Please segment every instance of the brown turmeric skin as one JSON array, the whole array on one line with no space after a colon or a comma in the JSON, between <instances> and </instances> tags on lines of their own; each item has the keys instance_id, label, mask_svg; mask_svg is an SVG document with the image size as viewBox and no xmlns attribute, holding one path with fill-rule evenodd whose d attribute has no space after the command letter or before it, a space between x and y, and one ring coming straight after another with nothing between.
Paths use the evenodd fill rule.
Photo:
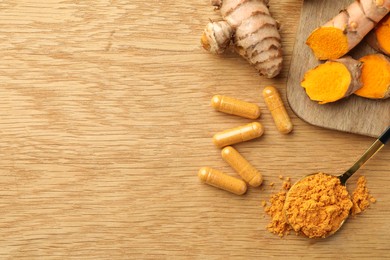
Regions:
<instances>
[{"instance_id":1,"label":"brown turmeric skin","mask_svg":"<svg viewBox=\"0 0 390 260\"><path fill-rule=\"evenodd\" d=\"M203 48L215 54L222 54L230 45L234 45L236 52L244 58L257 69L260 75L264 75L269 78L273 78L280 73L282 66L282 55L280 35L278 29L278 24L272 17L267 6L269 0L211 0L212 5L221 11L223 21L215 22L211 22L207 25L201 38Z\"/></svg>"},{"instance_id":2,"label":"brown turmeric skin","mask_svg":"<svg viewBox=\"0 0 390 260\"><path fill-rule=\"evenodd\" d=\"M362 63L353 59L350 57L346 57L337 60L329 61L314 68L315 69L310 70L305 73L303 81L301 82L301 86L305 89L307 94L311 100L319 102L320 105L339 100L352 94L362 86L361 77L361 69Z\"/></svg>"},{"instance_id":3,"label":"brown turmeric skin","mask_svg":"<svg viewBox=\"0 0 390 260\"><path fill-rule=\"evenodd\" d=\"M290 190L286 199L283 209L286 215L287 221L295 231L301 233L310 238L323 238L334 233L348 216L351 208L353 204L347 191L346 187L341 185L340 181L337 177L328 175L322 173L318 173L304 178L293 186Z\"/></svg>"},{"instance_id":4,"label":"brown turmeric skin","mask_svg":"<svg viewBox=\"0 0 390 260\"><path fill-rule=\"evenodd\" d=\"M307 39L306 44L311 48L315 55L320 60L337 59L348 53L353 48L372 30L379 21L389 13L390 7L390 0L357 0L348 7L322 26L314 30ZM389 44L389 36L385 34L384 40Z\"/></svg>"},{"instance_id":5,"label":"brown turmeric skin","mask_svg":"<svg viewBox=\"0 0 390 260\"><path fill-rule=\"evenodd\" d=\"M363 62L361 78L363 84L362 88L358 89L355 94L362 97L373 99L385 99L390 97L390 59L385 56L381 54L373 54L362 57L359 61Z\"/></svg>"}]
</instances>

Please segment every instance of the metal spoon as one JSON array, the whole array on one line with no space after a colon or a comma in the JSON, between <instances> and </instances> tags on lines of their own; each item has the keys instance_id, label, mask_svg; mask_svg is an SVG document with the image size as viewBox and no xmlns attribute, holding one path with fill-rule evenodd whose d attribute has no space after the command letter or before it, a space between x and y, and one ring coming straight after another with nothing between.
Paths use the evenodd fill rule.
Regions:
<instances>
[{"instance_id":1,"label":"metal spoon","mask_svg":"<svg viewBox=\"0 0 390 260\"><path fill-rule=\"evenodd\" d=\"M342 174L336 177L340 179L341 185L345 186L348 179L358 170L372 157L390 140L390 125L381 135L366 151L353 165L352 167ZM340 229L340 228L344 223L346 219L346 217L340 224L338 228L331 232L326 235L326 237L327 237L333 234ZM301 181L309 176L313 175L315 174L311 174L304 177L299 180L291 187L289 191L290 191ZM285 199L286 202L289 196L289 192L288 192L286 196L286 201ZM283 208L283 211L285 211L285 208Z\"/></svg>"}]
</instances>

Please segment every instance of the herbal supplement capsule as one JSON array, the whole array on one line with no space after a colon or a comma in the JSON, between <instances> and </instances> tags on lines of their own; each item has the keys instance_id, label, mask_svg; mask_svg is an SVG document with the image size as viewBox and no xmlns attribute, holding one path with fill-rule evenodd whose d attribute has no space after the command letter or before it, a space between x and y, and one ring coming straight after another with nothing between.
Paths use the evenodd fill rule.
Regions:
<instances>
[{"instance_id":1,"label":"herbal supplement capsule","mask_svg":"<svg viewBox=\"0 0 390 260\"><path fill-rule=\"evenodd\" d=\"M247 189L247 186L245 182L241 180L223 173L217 170L213 169L209 167L204 167L199 170L198 175L199 179L205 183L209 184L210 185L230 192L239 195L241 195L245 193Z\"/></svg>"},{"instance_id":2,"label":"herbal supplement capsule","mask_svg":"<svg viewBox=\"0 0 390 260\"><path fill-rule=\"evenodd\" d=\"M223 148L221 152L222 157L245 181L251 185L251 186L256 187L260 186L262 182L262 176L259 171L258 171L240 154L237 150L230 146L226 146L228 147Z\"/></svg>"},{"instance_id":3,"label":"herbal supplement capsule","mask_svg":"<svg viewBox=\"0 0 390 260\"><path fill-rule=\"evenodd\" d=\"M260 115L260 109L257 104L247 102L230 97L226 96L218 95L214 95L211 101L211 103L212 107L218 111L250 119L257 119Z\"/></svg>"},{"instance_id":4,"label":"herbal supplement capsule","mask_svg":"<svg viewBox=\"0 0 390 260\"><path fill-rule=\"evenodd\" d=\"M280 133L287 134L292 131L293 127L292 123L288 115L284 105L280 96L278 92L275 87L269 86L263 89L263 96L266 103L271 113L274 120L276 126Z\"/></svg>"},{"instance_id":5,"label":"herbal supplement capsule","mask_svg":"<svg viewBox=\"0 0 390 260\"><path fill-rule=\"evenodd\" d=\"M253 123L248 124L230 129L217 133L213 136L213 141L216 146L221 148L230 145L250 140L259 137L263 134L264 130L261 124L257 122L253 122Z\"/></svg>"}]
</instances>

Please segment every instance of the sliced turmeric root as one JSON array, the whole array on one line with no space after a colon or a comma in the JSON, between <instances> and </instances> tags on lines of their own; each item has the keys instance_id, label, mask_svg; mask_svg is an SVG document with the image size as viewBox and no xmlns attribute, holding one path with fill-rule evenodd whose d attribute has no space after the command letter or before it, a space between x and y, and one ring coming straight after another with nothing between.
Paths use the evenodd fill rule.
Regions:
<instances>
[{"instance_id":1,"label":"sliced turmeric root","mask_svg":"<svg viewBox=\"0 0 390 260\"><path fill-rule=\"evenodd\" d=\"M368 43L375 49L389 56L390 56L390 14L388 14L385 18L384 17L376 27L375 30L370 33L368 39Z\"/></svg>"},{"instance_id":2,"label":"sliced turmeric root","mask_svg":"<svg viewBox=\"0 0 390 260\"><path fill-rule=\"evenodd\" d=\"M305 89L307 94L311 100L319 102L320 105L339 100L352 94L363 85L360 79L362 63L349 57L345 57L337 60L327 61L326 63L319 65L313 69L306 72L303 80L300 85Z\"/></svg>"},{"instance_id":3,"label":"sliced turmeric root","mask_svg":"<svg viewBox=\"0 0 390 260\"><path fill-rule=\"evenodd\" d=\"M356 0L344 10L342 10L339 14L319 28L315 29L307 39L306 43L312 50L317 58L320 60L336 59L341 57L346 54L360 42L374 27L379 21L389 13L390 9L390 0ZM380 34L384 37L382 41L386 41L389 46L389 34L383 33L385 34Z\"/></svg>"},{"instance_id":4,"label":"sliced turmeric root","mask_svg":"<svg viewBox=\"0 0 390 260\"><path fill-rule=\"evenodd\" d=\"M363 62L362 72L361 77L363 85L362 88L359 89L354 93L359 96L374 99L384 99L390 97L390 60L381 54L373 54L362 57L359 61Z\"/></svg>"},{"instance_id":5,"label":"sliced turmeric root","mask_svg":"<svg viewBox=\"0 0 390 260\"><path fill-rule=\"evenodd\" d=\"M313 50L315 55L317 59L322 60L332 59L336 59L344 55L349 51L347 38L345 34L341 29L333 27L320 27L313 31L305 43Z\"/></svg>"}]
</instances>

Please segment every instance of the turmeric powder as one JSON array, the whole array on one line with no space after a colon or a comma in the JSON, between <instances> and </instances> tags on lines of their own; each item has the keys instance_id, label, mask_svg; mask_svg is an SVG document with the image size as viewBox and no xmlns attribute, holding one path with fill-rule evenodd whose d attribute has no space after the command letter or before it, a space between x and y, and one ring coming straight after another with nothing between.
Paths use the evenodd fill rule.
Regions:
<instances>
[{"instance_id":1,"label":"turmeric powder","mask_svg":"<svg viewBox=\"0 0 390 260\"><path fill-rule=\"evenodd\" d=\"M321 64L305 73L303 81L301 82L301 86L305 89L307 94L311 100L317 101L321 104L323 104L336 101L352 94L362 86L361 77L361 69L362 63L353 59L350 57L345 57L340 59L332 61L327 61L327 63Z\"/></svg>"},{"instance_id":2,"label":"turmeric powder","mask_svg":"<svg viewBox=\"0 0 390 260\"><path fill-rule=\"evenodd\" d=\"M359 61L363 62L361 78L363 86L354 93L357 95L363 97L374 99L384 99L390 97L390 60L381 54L373 54L362 57Z\"/></svg>"},{"instance_id":3,"label":"turmeric powder","mask_svg":"<svg viewBox=\"0 0 390 260\"><path fill-rule=\"evenodd\" d=\"M351 208L353 204L347 191L346 187L341 185L340 181L337 177L324 174L325 173L318 173L304 178L293 186L290 190L287 197L283 208L287 221L296 232L299 232L310 238L323 238L336 232L342 223L348 216Z\"/></svg>"},{"instance_id":4,"label":"turmeric powder","mask_svg":"<svg viewBox=\"0 0 390 260\"><path fill-rule=\"evenodd\" d=\"M366 179L364 176L360 176L357 182L357 186L352 195L352 200L353 204L351 212L352 216L360 213L369 207L370 203L374 203L376 201L374 197L373 196L369 194L369 190L366 186Z\"/></svg>"},{"instance_id":5,"label":"turmeric powder","mask_svg":"<svg viewBox=\"0 0 390 260\"><path fill-rule=\"evenodd\" d=\"M276 234L282 237L288 234L292 228L287 222L285 214L282 210L285 202L287 192L291 185L290 180L284 182L282 190L275 194L271 196L269 201L270 205L266 207L266 203L262 203L263 207L265 207L265 212L271 217L271 222L267 225L267 229L272 233Z\"/></svg>"},{"instance_id":6,"label":"turmeric powder","mask_svg":"<svg viewBox=\"0 0 390 260\"><path fill-rule=\"evenodd\" d=\"M314 30L308 38L306 43L313 51L316 57L320 60L337 59L348 53L353 48L370 32L379 21L389 13L390 7L390 0L356 0L332 19L320 27ZM380 35L384 36L384 41L388 43L389 35L385 33Z\"/></svg>"},{"instance_id":7,"label":"turmeric powder","mask_svg":"<svg viewBox=\"0 0 390 260\"><path fill-rule=\"evenodd\" d=\"M381 20L374 30L370 33L368 38L368 42L372 47L378 51L380 51L389 56L390 56L390 15L389 13L386 17Z\"/></svg>"},{"instance_id":8,"label":"turmeric powder","mask_svg":"<svg viewBox=\"0 0 390 260\"><path fill-rule=\"evenodd\" d=\"M271 196L268 206L266 201L261 202L267 214L271 216L271 220L267 227L269 231L282 237L288 234L292 230L302 233L310 238L316 238L328 236L337 230L342 222L347 218L349 214L355 215L364 211L371 203L375 203L376 200L369 192L366 185L366 180L364 176L359 177L351 200L345 187L341 185L340 180L336 177L320 173L307 177L295 185L289 193L287 198L287 193L291 188L290 178L286 177L283 183L282 190Z\"/></svg>"}]
</instances>

